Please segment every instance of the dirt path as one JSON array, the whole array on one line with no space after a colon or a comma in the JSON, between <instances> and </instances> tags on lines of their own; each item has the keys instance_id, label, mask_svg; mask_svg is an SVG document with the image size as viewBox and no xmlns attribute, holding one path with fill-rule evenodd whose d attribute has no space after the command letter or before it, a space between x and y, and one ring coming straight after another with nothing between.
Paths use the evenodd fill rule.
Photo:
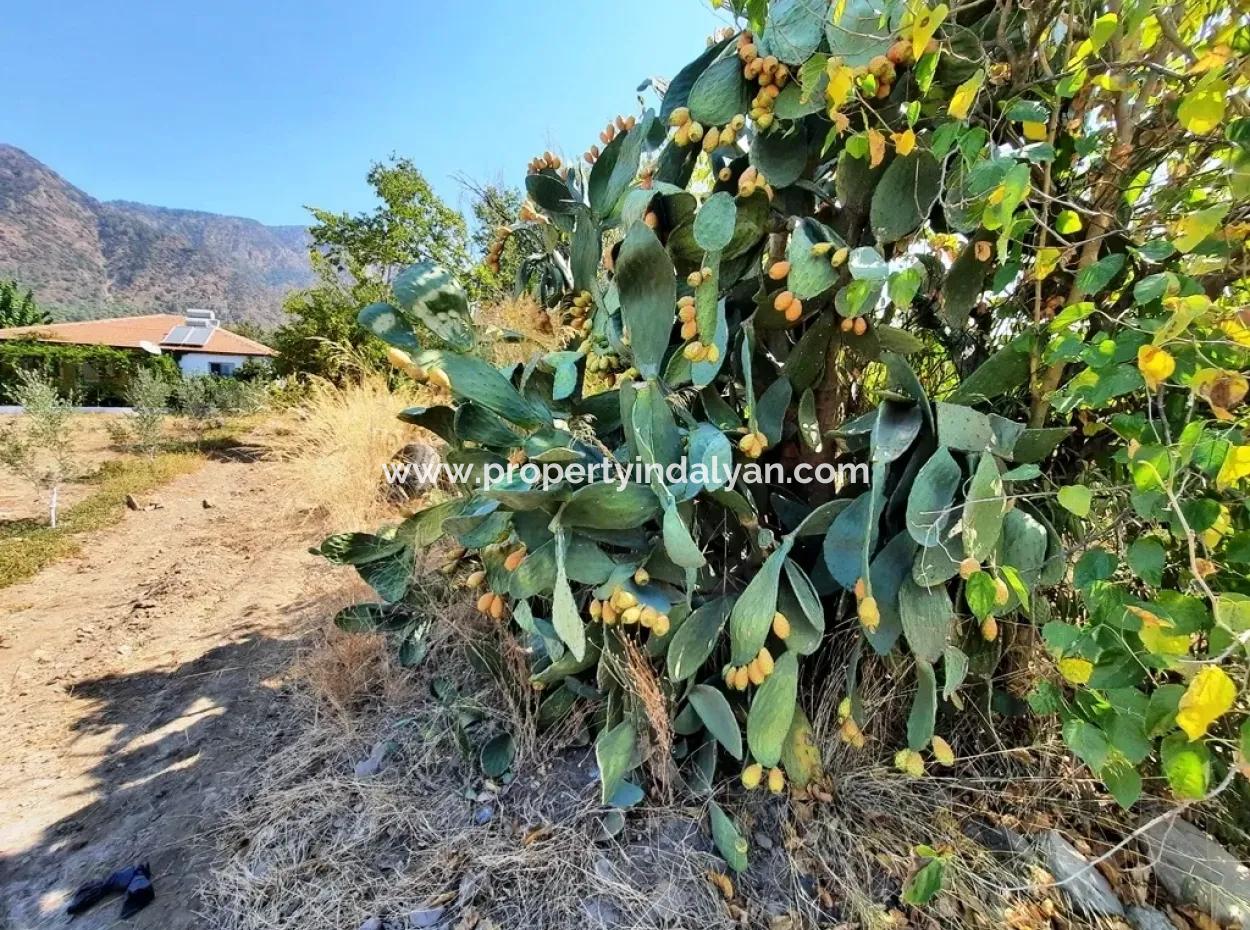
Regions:
<instances>
[{"instance_id":1,"label":"dirt path","mask_svg":"<svg viewBox=\"0 0 1250 930\"><path fill-rule=\"evenodd\" d=\"M295 525L267 485L271 464L214 461L152 494L163 508L127 513L122 523L90 539L82 556L51 566L34 579L0 592L0 926L9 930L67 925L63 903L81 881L145 859L152 865L158 900L125 926L176 930L202 926L193 913L195 887L208 858L204 833L218 810L236 797L243 781L286 736L281 684L301 634L342 602L344 580L306 552L310 531ZM117 925L120 902L114 898L73 923L84 930Z\"/></svg>"}]
</instances>

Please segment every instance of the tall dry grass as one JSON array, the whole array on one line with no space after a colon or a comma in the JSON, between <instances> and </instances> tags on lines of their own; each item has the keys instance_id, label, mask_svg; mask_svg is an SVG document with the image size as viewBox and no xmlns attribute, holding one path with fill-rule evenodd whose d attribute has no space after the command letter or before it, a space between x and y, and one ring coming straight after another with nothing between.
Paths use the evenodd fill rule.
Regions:
<instances>
[{"instance_id":1,"label":"tall dry grass","mask_svg":"<svg viewBox=\"0 0 1250 930\"><path fill-rule=\"evenodd\" d=\"M286 466L280 470L278 493L287 495L305 516L336 532L355 530L373 531L377 524L395 515L394 502L388 499L382 469L404 445L416 441L441 444L432 434L397 419L397 414L408 406L446 402L439 389L410 383L391 388L383 376L374 374L344 388L321 382L313 387L307 399L296 407L268 441L272 454Z\"/></svg>"}]
</instances>

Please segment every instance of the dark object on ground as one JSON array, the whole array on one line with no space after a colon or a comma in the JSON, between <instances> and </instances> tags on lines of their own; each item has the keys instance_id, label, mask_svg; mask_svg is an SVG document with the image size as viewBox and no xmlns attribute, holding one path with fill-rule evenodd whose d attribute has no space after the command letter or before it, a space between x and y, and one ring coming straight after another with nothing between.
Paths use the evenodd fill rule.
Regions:
<instances>
[{"instance_id":1,"label":"dark object on ground","mask_svg":"<svg viewBox=\"0 0 1250 930\"><path fill-rule=\"evenodd\" d=\"M127 919L135 914L153 900L155 896L148 862L115 871L105 879L88 882L76 890L67 908L67 913L71 915L81 914L109 895L121 893L125 894L121 912L121 919Z\"/></svg>"}]
</instances>

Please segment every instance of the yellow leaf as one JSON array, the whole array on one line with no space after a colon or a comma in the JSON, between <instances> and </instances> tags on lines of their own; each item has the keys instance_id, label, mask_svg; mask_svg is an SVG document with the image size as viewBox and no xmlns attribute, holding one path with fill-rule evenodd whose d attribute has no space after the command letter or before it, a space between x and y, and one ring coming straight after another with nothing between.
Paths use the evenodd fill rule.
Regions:
<instances>
[{"instance_id":1,"label":"yellow leaf","mask_svg":"<svg viewBox=\"0 0 1250 930\"><path fill-rule=\"evenodd\" d=\"M1047 137L1047 126L1045 122L1027 121L1022 122L1022 130L1026 140L1035 142L1044 141Z\"/></svg>"},{"instance_id":2,"label":"yellow leaf","mask_svg":"<svg viewBox=\"0 0 1250 930\"><path fill-rule=\"evenodd\" d=\"M935 735L932 739L932 748L935 759L943 766L952 766L955 761L955 755L952 748L944 738Z\"/></svg>"},{"instance_id":3,"label":"yellow leaf","mask_svg":"<svg viewBox=\"0 0 1250 930\"><path fill-rule=\"evenodd\" d=\"M1212 525L1200 534L1202 540L1208 549L1216 549L1223 537L1232 533L1233 529L1230 512L1227 506L1221 504L1219 515Z\"/></svg>"},{"instance_id":4,"label":"yellow leaf","mask_svg":"<svg viewBox=\"0 0 1250 930\"><path fill-rule=\"evenodd\" d=\"M1138 351L1137 358L1137 365L1150 390L1156 390L1162 382L1172 375L1176 366L1175 359L1166 350L1153 346L1141 346Z\"/></svg>"},{"instance_id":5,"label":"yellow leaf","mask_svg":"<svg viewBox=\"0 0 1250 930\"><path fill-rule=\"evenodd\" d=\"M1161 346L1177 338L1187 330L1193 322L1208 311L1212 305L1209 299L1202 293L1181 298L1173 296L1165 297L1163 302L1165 307L1171 311L1171 315L1159 329L1152 339L1152 345Z\"/></svg>"},{"instance_id":6,"label":"yellow leaf","mask_svg":"<svg viewBox=\"0 0 1250 930\"><path fill-rule=\"evenodd\" d=\"M831 61L827 69L829 79L826 88L826 98L830 106L835 109L845 104L850 97L854 87L855 74L853 69L842 64Z\"/></svg>"},{"instance_id":7,"label":"yellow leaf","mask_svg":"<svg viewBox=\"0 0 1250 930\"><path fill-rule=\"evenodd\" d=\"M1201 135L1209 133L1219 126L1224 117L1229 85L1217 72L1213 72L1205 78L1188 94L1183 98L1177 110L1177 116L1182 125L1190 132Z\"/></svg>"},{"instance_id":8,"label":"yellow leaf","mask_svg":"<svg viewBox=\"0 0 1250 930\"><path fill-rule=\"evenodd\" d=\"M1053 247L1044 247L1037 250L1035 261L1034 273L1037 280L1043 280L1053 272L1059 263L1062 253L1061 249Z\"/></svg>"},{"instance_id":9,"label":"yellow leaf","mask_svg":"<svg viewBox=\"0 0 1250 930\"><path fill-rule=\"evenodd\" d=\"M952 97L948 109L948 113L953 119L962 120L967 118L968 114L985 79L985 69L980 69L970 78L959 86Z\"/></svg>"},{"instance_id":10,"label":"yellow leaf","mask_svg":"<svg viewBox=\"0 0 1250 930\"><path fill-rule=\"evenodd\" d=\"M902 156L906 156L914 149L916 142L915 134L910 128L903 132L892 134L892 140L894 144L898 155Z\"/></svg>"},{"instance_id":11,"label":"yellow leaf","mask_svg":"<svg viewBox=\"0 0 1250 930\"><path fill-rule=\"evenodd\" d=\"M910 31L909 35L912 45L913 57L918 61L925 52L929 42L949 13L949 7L945 4L940 4L930 11L924 3L920 2L913 5L911 13Z\"/></svg>"},{"instance_id":12,"label":"yellow leaf","mask_svg":"<svg viewBox=\"0 0 1250 930\"><path fill-rule=\"evenodd\" d=\"M1070 657L1059 660L1058 669L1063 678L1073 684L1085 684L1090 680L1093 670L1093 663L1085 659L1077 657Z\"/></svg>"},{"instance_id":13,"label":"yellow leaf","mask_svg":"<svg viewBox=\"0 0 1250 930\"><path fill-rule=\"evenodd\" d=\"M1175 223L1175 234L1172 241L1175 248L1182 253L1189 252L1195 248L1218 228L1228 210L1228 205L1218 205L1186 215Z\"/></svg>"},{"instance_id":14,"label":"yellow leaf","mask_svg":"<svg viewBox=\"0 0 1250 930\"><path fill-rule=\"evenodd\" d=\"M1241 404L1250 390L1250 384L1245 377L1238 373L1212 368L1205 368L1196 372L1191 382L1191 387L1195 394L1207 402L1217 419L1224 421L1230 421L1234 419L1231 409Z\"/></svg>"},{"instance_id":15,"label":"yellow leaf","mask_svg":"<svg viewBox=\"0 0 1250 930\"><path fill-rule=\"evenodd\" d=\"M1222 323L1221 328L1225 335L1232 341L1244 347L1250 347L1250 328L1238 318L1233 318Z\"/></svg>"},{"instance_id":16,"label":"yellow leaf","mask_svg":"<svg viewBox=\"0 0 1250 930\"><path fill-rule=\"evenodd\" d=\"M1137 616L1142 625L1138 632L1143 644L1151 654L1159 656L1180 656L1189 652L1190 638L1188 634L1178 634L1171 632L1174 628L1172 623L1142 608L1129 606L1127 610Z\"/></svg>"},{"instance_id":17,"label":"yellow leaf","mask_svg":"<svg viewBox=\"0 0 1250 930\"><path fill-rule=\"evenodd\" d=\"M1217 666L1205 666L1193 679L1179 702L1176 722L1192 741L1201 738L1216 720L1231 709L1237 694L1236 686L1226 673Z\"/></svg>"},{"instance_id":18,"label":"yellow leaf","mask_svg":"<svg viewBox=\"0 0 1250 930\"><path fill-rule=\"evenodd\" d=\"M875 129L869 129L866 134L869 147L870 159L870 167L875 168L883 161L885 153L886 143L884 134Z\"/></svg>"},{"instance_id":19,"label":"yellow leaf","mask_svg":"<svg viewBox=\"0 0 1250 930\"><path fill-rule=\"evenodd\" d=\"M1216 478L1216 490L1223 490L1250 476L1250 445L1230 447Z\"/></svg>"},{"instance_id":20,"label":"yellow leaf","mask_svg":"<svg viewBox=\"0 0 1250 930\"><path fill-rule=\"evenodd\" d=\"M1227 44L1217 44L1202 54L1190 68L1190 73L1199 73L1222 68L1230 59L1233 51Z\"/></svg>"}]
</instances>

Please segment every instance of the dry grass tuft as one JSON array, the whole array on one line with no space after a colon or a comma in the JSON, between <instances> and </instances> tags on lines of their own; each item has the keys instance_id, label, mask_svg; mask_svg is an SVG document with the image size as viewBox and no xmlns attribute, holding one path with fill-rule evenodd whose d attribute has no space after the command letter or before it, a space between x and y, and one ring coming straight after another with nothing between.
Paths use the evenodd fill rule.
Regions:
<instances>
[{"instance_id":1,"label":"dry grass tuft","mask_svg":"<svg viewBox=\"0 0 1250 930\"><path fill-rule=\"evenodd\" d=\"M399 700L406 690L405 678L393 659L393 645L381 634L348 634L332 629L322 642L300 658L295 671L307 684L314 699L342 717L348 717L375 705L383 706Z\"/></svg>"},{"instance_id":2,"label":"dry grass tuft","mask_svg":"<svg viewBox=\"0 0 1250 930\"><path fill-rule=\"evenodd\" d=\"M527 293L493 303L479 306L474 313L478 326L489 327L521 335L523 339L511 342L496 338L490 346L490 360L497 365L513 364L525 362L537 352L546 352L557 348L560 341L549 326L539 326L538 315L542 309L534 298Z\"/></svg>"},{"instance_id":3,"label":"dry grass tuft","mask_svg":"<svg viewBox=\"0 0 1250 930\"><path fill-rule=\"evenodd\" d=\"M612 840L603 837L593 752L544 741L541 757L517 758L515 779L499 786L486 781L458 748L457 731L464 728L475 747L486 741L511 714L491 675L478 670L461 647L461 636L444 628L421 670L409 674L409 688L383 708L366 702L347 719L306 710L307 723L297 741L269 759L257 774L255 791L219 832L221 864L204 890L204 924L222 930L271 930L278 927L355 928L374 915L401 929L412 911L443 907L439 926L487 928L704 927L728 930L737 925L704 874L718 865L701 811L656 807L631 812L625 831ZM370 777L356 777L353 766L379 741L390 745L380 773ZM436 678L454 687L460 696L452 707L433 696Z\"/></svg>"},{"instance_id":4,"label":"dry grass tuft","mask_svg":"<svg viewBox=\"0 0 1250 930\"><path fill-rule=\"evenodd\" d=\"M388 501L382 469L405 444L418 440L442 443L426 431L397 420L397 414L407 406L433 403L434 389L413 385L391 389L382 375L368 375L358 383L341 388L322 382L313 387L307 400L283 419L283 427L265 439L275 457L287 464L277 492L298 503L305 515L334 531L372 530L378 522L393 514L392 504Z\"/></svg>"}]
</instances>

